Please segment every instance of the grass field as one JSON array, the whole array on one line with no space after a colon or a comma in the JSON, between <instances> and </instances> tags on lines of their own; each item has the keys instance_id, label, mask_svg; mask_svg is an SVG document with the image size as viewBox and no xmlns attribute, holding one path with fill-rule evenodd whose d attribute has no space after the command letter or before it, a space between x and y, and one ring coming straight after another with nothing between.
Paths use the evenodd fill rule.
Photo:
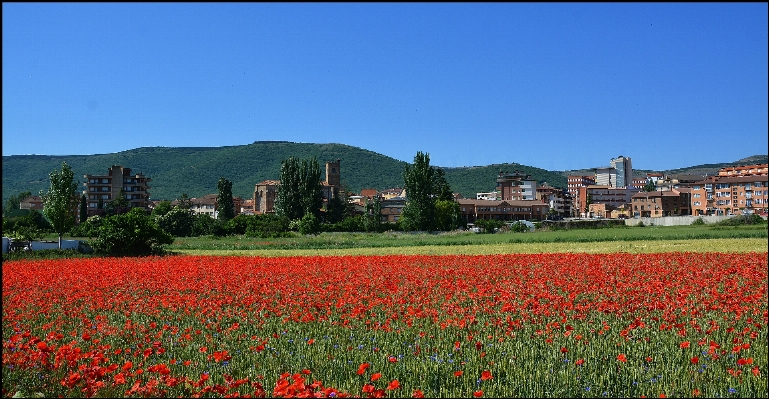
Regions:
<instances>
[{"instance_id":1,"label":"grass field","mask_svg":"<svg viewBox=\"0 0 769 399\"><path fill-rule=\"evenodd\" d=\"M324 233L316 236L264 239L237 236L221 238L204 237L176 238L174 244L168 247L170 252L191 255L234 255L287 256L408 254L474 254L574 252L579 253L608 253L621 252L636 253L679 252L766 252L769 248L766 225L753 226L725 227L714 226L630 227L560 231L539 231L524 233L477 234L466 232L454 232L434 234L422 233Z\"/></svg>"}]
</instances>

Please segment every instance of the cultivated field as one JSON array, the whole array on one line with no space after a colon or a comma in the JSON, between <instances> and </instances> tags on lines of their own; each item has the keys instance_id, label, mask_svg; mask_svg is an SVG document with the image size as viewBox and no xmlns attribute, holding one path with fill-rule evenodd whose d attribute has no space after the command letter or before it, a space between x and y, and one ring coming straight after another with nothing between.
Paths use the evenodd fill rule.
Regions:
<instances>
[{"instance_id":1,"label":"cultivated field","mask_svg":"<svg viewBox=\"0 0 769 399\"><path fill-rule=\"evenodd\" d=\"M468 234L337 234L269 240L240 237L177 239L171 250L182 255L141 258L28 259L3 262L3 341L2 396L7 397L290 397L661 397L767 397L768 390L767 240L765 227L626 228L538 233Z\"/></svg>"}]
</instances>

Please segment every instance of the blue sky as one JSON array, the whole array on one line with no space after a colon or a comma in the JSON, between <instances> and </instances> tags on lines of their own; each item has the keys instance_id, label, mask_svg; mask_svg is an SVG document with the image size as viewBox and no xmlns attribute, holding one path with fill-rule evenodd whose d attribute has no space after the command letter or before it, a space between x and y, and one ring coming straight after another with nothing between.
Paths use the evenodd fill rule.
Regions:
<instances>
[{"instance_id":1,"label":"blue sky","mask_svg":"<svg viewBox=\"0 0 769 399\"><path fill-rule=\"evenodd\" d=\"M68 155L113 153L147 146L184 147L244 145L261 140L348 144L411 163L417 151L428 153L433 166L452 167L514 162L556 171L604 166L620 154L631 158L635 169L665 170L707 163L729 162L768 151L768 3L166 3L3 3L2 50L2 156L23 154Z\"/></svg>"}]
</instances>

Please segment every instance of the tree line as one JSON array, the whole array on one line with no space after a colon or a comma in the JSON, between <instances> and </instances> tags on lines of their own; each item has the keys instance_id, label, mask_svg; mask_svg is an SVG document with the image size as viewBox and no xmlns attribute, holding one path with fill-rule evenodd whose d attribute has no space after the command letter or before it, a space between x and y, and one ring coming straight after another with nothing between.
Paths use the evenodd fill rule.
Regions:
<instances>
[{"instance_id":1,"label":"tree line","mask_svg":"<svg viewBox=\"0 0 769 399\"><path fill-rule=\"evenodd\" d=\"M442 169L431 166L428 153L417 152L413 163L404 167L403 178L407 199L398 223L383 223L380 198L374 198L367 201L363 214L355 213L355 207L348 200L350 194L344 188L324 202L319 162L316 158L302 159L291 157L282 161L274 214L250 215L242 214L235 216L231 181L222 176L217 183L217 219L193 212L191 199L184 193L173 207L170 201L162 201L150 212L142 208L131 208L122 192L107 204L99 203L98 208L103 210L102 214L88 217L85 195L79 196L71 167L63 161L61 169L49 173L50 189L41 195L44 206L42 214L34 209L22 216L8 217L7 211L31 193L26 192L10 198L4 207L3 228L4 235L26 240L37 239L49 233L57 233L60 248L64 233L74 237L88 237L91 246L96 252L113 255L145 255L162 253L164 246L172 243L174 237L243 235L253 237L286 237L298 233L304 235L327 231L378 232L389 230L414 231L444 231L457 229L465 224Z\"/></svg>"}]
</instances>

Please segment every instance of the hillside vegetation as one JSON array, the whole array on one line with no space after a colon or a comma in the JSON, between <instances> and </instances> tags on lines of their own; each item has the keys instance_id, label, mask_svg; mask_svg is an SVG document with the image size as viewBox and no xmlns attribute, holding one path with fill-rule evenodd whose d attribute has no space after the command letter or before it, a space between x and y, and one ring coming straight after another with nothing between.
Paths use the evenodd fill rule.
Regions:
<instances>
[{"instance_id":1,"label":"hillside vegetation","mask_svg":"<svg viewBox=\"0 0 769 399\"><path fill-rule=\"evenodd\" d=\"M278 179L281 161L291 156L306 159L316 157L321 165L323 178L325 178L324 162L341 159L342 183L353 193L369 187L379 190L403 186L402 174L407 163L367 150L343 144L321 144L274 141L260 141L248 145L217 147L145 147L109 154L60 156L34 155L3 156L2 167L3 203L12 195L25 191L35 194L49 188L48 173L60 168L63 161L68 163L75 173L75 178L82 186L84 174L105 174L113 164L131 168L133 173L142 173L151 178L150 198L174 200L184 193L192 197L199 197L217 192L217 181L222 176L233 182L233 195L252 199L254 186L263 180ZM454 168L443 168L452 190L468 198L475 198L476 193L495 189L497 173L520 171L543 183L565 189L567 172L547 170L511 162L503 164ZM733 163L706 165L710 170L745 163L741 160ZM751 156L752 163L766 162L767 155ZM687 173L685 168L674 173Z\"/></svg>"}]
</instances>

